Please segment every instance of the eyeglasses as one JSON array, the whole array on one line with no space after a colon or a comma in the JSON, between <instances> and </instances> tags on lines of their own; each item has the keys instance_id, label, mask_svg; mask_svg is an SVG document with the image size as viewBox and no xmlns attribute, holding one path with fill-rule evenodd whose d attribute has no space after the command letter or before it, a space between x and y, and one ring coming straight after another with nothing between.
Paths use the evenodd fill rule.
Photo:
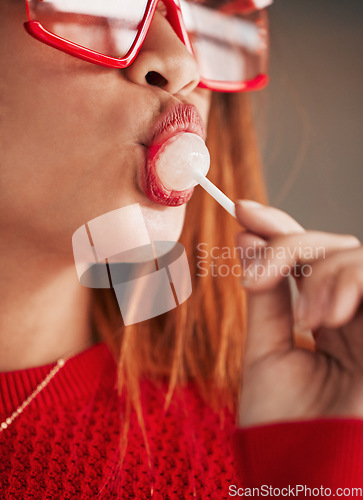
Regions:
<instances>
[{"instance_id":1,"label":"eyeglasses","mask_svg":"<svg viewBox=\"0 0 363 500\"><path fill-rule=\"evenodd\" d=\"M260 8L271 4L273 0L163 0L161 5L165 6L165 16L177 35L196 59L201 77L199 86L217 91L231 92L261 89L267 84L268 40L268 28L266 11ZM134 61L142 46L160 0L26 0L28 22L24 26L31 35L42 42L78 58L107 67L116 68L126 68Z\"/></svg>"}]
</instances>

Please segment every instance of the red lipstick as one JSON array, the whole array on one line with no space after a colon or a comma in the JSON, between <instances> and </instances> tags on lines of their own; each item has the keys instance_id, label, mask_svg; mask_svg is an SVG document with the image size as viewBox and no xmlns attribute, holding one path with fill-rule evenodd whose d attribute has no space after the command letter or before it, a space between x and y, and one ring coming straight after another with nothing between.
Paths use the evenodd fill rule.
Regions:
<instances>
[{"instance_id":1,"label":"red lipstick","mask_svg":"<svg viewBox=\"0 0 363 500\"><path fill-rule=\"evenodd\" d=\"M196 134L204 139L205 135L205 130L203 121L195 107L191 105L180 104L171 110L162 115L153 128L151 132L151 139L148 147L145 167L141 181L141 186L145 194L150 200L159 204L171 206L178 206L188 202L193 193L194 188L181 191L170 190L165 187L160 180L157 174L156 166L158 159L163 152L163 146L168 139L181 132L188 132Z\"/></svg>"}]
</instances>

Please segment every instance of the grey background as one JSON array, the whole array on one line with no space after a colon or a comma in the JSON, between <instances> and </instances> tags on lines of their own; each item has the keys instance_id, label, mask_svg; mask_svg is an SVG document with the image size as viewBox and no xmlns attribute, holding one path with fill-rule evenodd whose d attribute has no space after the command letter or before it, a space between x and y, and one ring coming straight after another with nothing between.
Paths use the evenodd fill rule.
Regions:
<instances>
[{"instance_id":1,"label":"grey background","mask_svg":"<svg viewBox=\"0 0 363 500\"><path fill-rule=\"evenodd\" d=\"M271 36L270 86L252 97L270 203L289 212L307 228L344 233L353 233L363 240L363 172L361 127L363 112L362 98L363 68L362 60L363 52L363 0L275 0L275 4L269 8Z\"/></svg>"}]
</instances>

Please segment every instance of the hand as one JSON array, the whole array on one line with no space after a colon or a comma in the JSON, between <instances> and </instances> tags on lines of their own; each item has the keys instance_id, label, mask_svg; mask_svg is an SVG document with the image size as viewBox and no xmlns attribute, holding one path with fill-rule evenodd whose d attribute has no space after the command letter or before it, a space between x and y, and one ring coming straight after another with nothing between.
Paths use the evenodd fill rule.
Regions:
<instances>
[{"instance_id":1,"label":"hand","mask_svg":"<svg viewBox=\"0 0 363 500\"><path fill-rule=\"evenodd\" d=\"M293 219L281 210L246 201L236 203L236 217L245 230L237 234L237 246L241 248L241 259L244 272L243 284L248 291L247 331L243 371L243 386L240 400L239 423L242 427L277 421L339 416L363 418L363 247L355 237L305 230ZM294 324L301 329L311 329L313 333L314 350L297 347L294 334ZM300 295L293 309L287 274L289 270L295 279Z\"/></svg>"}]
</instances>

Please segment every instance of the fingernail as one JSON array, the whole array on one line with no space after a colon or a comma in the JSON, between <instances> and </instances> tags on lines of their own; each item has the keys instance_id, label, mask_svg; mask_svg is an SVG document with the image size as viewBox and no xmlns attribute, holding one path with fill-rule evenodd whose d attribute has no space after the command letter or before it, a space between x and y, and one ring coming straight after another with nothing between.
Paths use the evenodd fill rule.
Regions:
<instances>
[{"instance_id":1,"label":"fingernail","mask_svg":"<svg viewBox=\"0 0 363 500\"><path fill-rule=\"evenodd\" d=\"M302 325L305 323L306 319L307 309L307 305L305 297L301 294L297 299L295 307L295 322L296 326L298 325Z\"/></svg>"},{"instance_id":2,"label":"fingernail","mask_svg":"<svg viewBox=\"0 0 363 500\"><path fill-rule=\"evenodd\" d=\"M307 325L304 321L300 322L295 322L294 326L294 330L296 333L303 334L307 334L311 332L310 328Z\"/></svg>"},{"instance_id":3,"label":"fingernail","mask_svg":"<svg viewBox=\"0 0 363 500\"><path fill-rule=\"evenodd\" d=\"M299 333L303 333L309 330L307 322L307 315L308 309L306 300L304 296L300 295L297 299L295 304L294 313L294 330Z\"/></svg>"},{"instance_id":4,"label":"fingernail","mask_svg":"<svg viewBox=\"0 0 363 500\"><path fill-rule=\"evenodd\" d=\"M242 199L244 200L237 200L237 202L236 203L244 207L249 208L264 208L264 205L256 201L247 199Z\"/></svg>"}]
</instances>

